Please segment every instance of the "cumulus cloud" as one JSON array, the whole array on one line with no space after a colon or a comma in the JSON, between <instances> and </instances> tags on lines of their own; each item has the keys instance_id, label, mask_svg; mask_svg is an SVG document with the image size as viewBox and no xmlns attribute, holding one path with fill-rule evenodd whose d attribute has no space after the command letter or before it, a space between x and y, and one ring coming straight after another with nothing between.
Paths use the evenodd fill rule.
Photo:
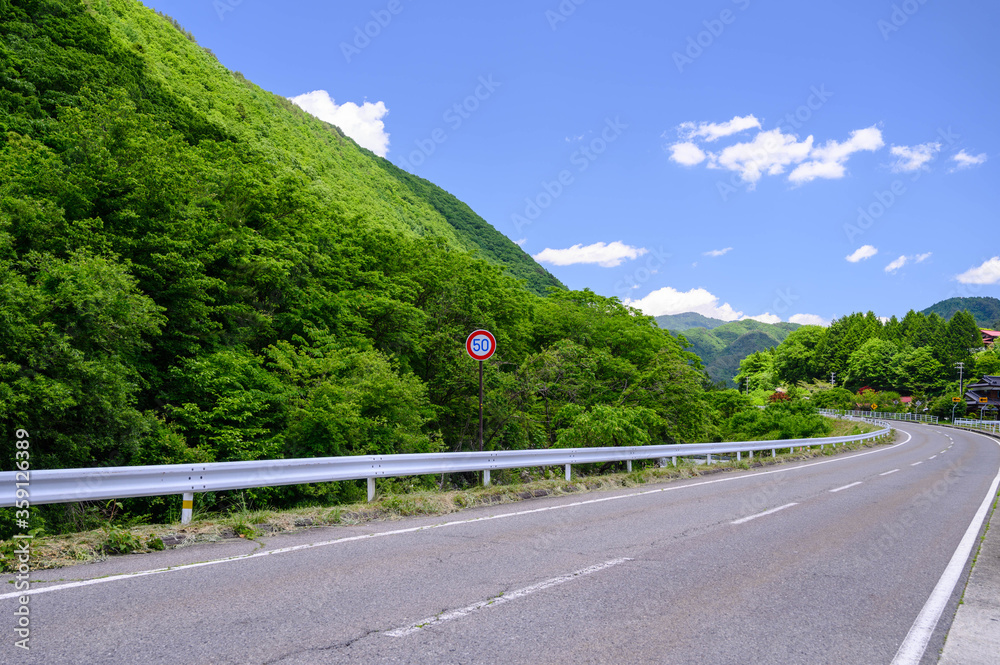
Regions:
<instances>
[{"instance_id":1,"label":"cumulus cloud","mask_svg":"<svg viewBox=\"0 0 1000 665\"><path fill-rule=\"evenodd\" d=\"M724 255L729 252L734 248L731 247L727 247L723 249L711 250L703 253L704 256L715 257L719 257Z\"/></svg>"},{"instance_id":2,"label":"cumulus cloud","mask_svg":"<svg viewBox=\"0 0 1000 665\"><path fill-rule=\"evenodd\" d=\"M751 319L759 321L765 323L772 324L781 322L781 318L779 316L775 315L765 312L764 314L749 316L744 317L744 319Z\"/></svg>"},{"instance_id":3,"label":"cumulus cloud","mask_svg":"<svg viewBox=\"0 0 1000 665\"><path fill-rule=\"evenodd\" d=\"M806 314L796 314L789 317L788 322L804 325L829 326L830 321L814 314Z\"/></svg>"},{"instance_id":4,"label":"cumulus cloud","mask_svg":"<svg viewBox=\"0 0 1000 665\"><path fill-rule=\"evenodd\" d=\"M977 267L972 268L961 274L956 277L959 282L965 284L980 284L987 285L1000 283L1000 256L995 256Z\"/></svg>"},{"instance_id":5,"label":"cumulus cloud","mask_svg":"<svg viewBox=\"0 0 1000 665\"><path fill-rule=\"evenodd\" d=\"M874 151L884 146L881 131L873 126L868 128L853 131L847 141L839 142L832 140L827 141L824 145L813 149L809 156L810 160L803 163L796 167L789 176L790 181L797 184L811 181L817 178L836 179L844 177L846 171L845 164L848 158L854 153L860 151Z\"/></svg>"},{"instance_id":6,"label":"cumulus cloud","mask_svg":"<svg viewBox=\"0 0 1000 665\"><path fill-rule=\"evenodd\" d=\"M686 166L693 166L698 164L705 160L708 155L692 142L683 142L674 144L670 146L671 155L670 159L675 162Z\"/></svg>"},{"instance_id":7,"label":"cumulus cloud","mask_svg":"<svg viewBox=\"0 0 1000 665\"><path fill-rule=\"evenodd\" d=\"M380 101L375 103L365 102L360 106L352 102L348 102L338 105L326 90L317 90L290 98L291 101L312 115L322 120L335 125L360 145L383 157L388 153L389 135L386 131L382 119L389 112L384 103Z\"/></svg>"},{"instance_id":8,"label":"cumulus cloud","mask_svg":"<svg viewBox=\"0 0 1000 665\"><path fill-rule=\"evenodd\" d=\"M929 252L921 254L915 256L914 259L916 263L920 263L924 261L932 256L932 252Z\"/></svg>"},{"instance_id":9,"label":"cumulus cloud","mask_svg":"<svg viewBox=\"0 0 1000 665\"><path fill-rule=\"evenodd\" d=\"M689 140L701 138L708 142L712 142L724 137L753 128L761 129L760 121L753 114L743 117L735 116L732 120L720 123L714 123L702 122L697 124L693 122L683 122L678 127L678 134L682 139Z\"/></svg>"},{"instance_id":10,"label":"cumulus cloud","mask_svg":"<svg viewBox=\"0 0 1000 665\"><path fill-rule=\"evenodd\" d=\"M970 155L963 149L950 158L957 164L951 169L951 172L962 170L983 164L987 159L986 153L981 153L978 155Z\"/></svg>"},{"instance_id":11,"label":"cumulus cloud","mask_svg":"<svg viewBox=\"0 0 1000 665\"><path fill-rule=\"evenodd\" d=\"M537 261L559 266L564 266L578 264L596 264L602 267L615 267L621 264L623 260L637 258L647 253L648 249L629 246L619 241L606 244L602 241L586 246L578 244L566 249L557 249L547 248L532 257Z\"/></svg>"},{"instance_id":12,"label":"cumulus cloud","mask_svg":"<svg viewBox=\"0 0 1000 665\"><path fill-rule=\"evenodd\" d=\"M870 258L876 255L878 251L873 245L863 245L856 250L851 254L844 258L849 262L856 263L862 260Z\"/></svg>"},{"instance_id":13,"label":"cumulus cloud","mask_svg":"<svg viewBox=\"0 0 1000 665\"><path fill-rule=\"evenodd\" d=\"M783 173L786 166L799 163L808 157L812 150L813 142L812 135L800 142L795 135L782 133L780 129L759 132L752 141L739 143L726 147L712 161L712 165L740 173L741 179L753 188L763 174L774 175Z\"/></svg>"},{"instance_id":14,"label":"cumulus cloud","mask_svg":"<svg viewBox=\"0 0 1000 665\"><path fill-rule=\"evenodd\" d=\"M889 263L884 269L888 274L893 274L906 265L909 259L906 255L901 255L901 256Z\"/></svg>"},{"instance_id":15,"label":"cumulus cloud","mask_svg":"<svg viewBox=\"0 0 1000 665\"><path fill-rule=\"evenodd\" d=\"M719 298L703 288L694 288L685 292L679 291L670 287L664 287L650 293L643 298L636 300L625 299L624 303L643 311L646 315L657 316L690 312L696 312L703 315L727 321L731 321L743 318L743 313L735 310L727 303L721 303Z\"/></svg>"},{"instance_id":16,"label":"cumulus cloud","mask_svg":"<svg viewBox=\"0 0 1000 665\"><path fill-rule=\"evenodd\" d=\"M933 142L911 146L893 146L890 150L891 154L898 158L892 165L892 172L909 172L918 170L924 167L941 149L941 144L937 142Z\"/></svg>"},{"instance_id":17,"label":"cumulus cloud","mask_svg":"<svg viewBox=\"0 0 1000 665\"><path fill-rule=\"evenodd\" d=\"M522 238L513 242L520 247L523 247L526 242L527 238Z\"/></svg>"}]
</instances>

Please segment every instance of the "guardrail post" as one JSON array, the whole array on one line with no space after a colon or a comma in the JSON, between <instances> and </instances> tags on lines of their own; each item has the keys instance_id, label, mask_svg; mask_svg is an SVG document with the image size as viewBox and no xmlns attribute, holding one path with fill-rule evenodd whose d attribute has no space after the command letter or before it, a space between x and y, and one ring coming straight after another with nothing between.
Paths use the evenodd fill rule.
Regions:
<instances>
[{"instance_id":1,"label":"guardrail post","mask_svg":"<svg viewBox=\"0 0 1000 665\"><path fill-rule=\"evenodd\" d=\"M485 486L489 486L491 481L490 475L490 471L491 470L487 469L483 471L483 485Z\"/></svg>"},{"instance_id":2,"label":"guardrail post","mask_svg":"<svg viewBox=\"0 0 1000 665\"><path fill-rule=\"evenodd\" d=\"M712 461L711 455L709 452L707 455L707 459L706 463L707 465L711 465Z\"/></svg>"},{"instance_id":3,"label":"guardrail post","mask_svg":"<svg viewBox=\"0 0 1000 665\"><path fill-rule=\"evenodd\" d=\"M368 502L373 501L375 496L375 478L369 477L367 480L367 490Z\"/></svg>"},{"instance_id":4,"label":"guardrail post","mask_svg":"<svg viewBox=\"0 0 1000 665\"><path fill-rule=\"evenodd\" d=\"M677 458L678 457L674 456L672 458L672 465L675 467L677 467Z\"/></svg>"},{"instance_id":5,"label":"guardrail post","mask_svg":"<svg viewBox=\"0 0 1000 665\"><path fill-rule=\"evenodd\" d=\"M741 461L741 451L737 451L737 460L738 462Z\"/></svg>"},{"instance_id":6,"label":"guardrail post","mask_svg":"<svg viewBox=\"0 0 1000 665\"><path fill-rule=\"evenodd\" d=\"M775 458L776 456L776 449L774 448L772 448L772 458Z\"/></svg>"},{"instance_id":7,"label":"guardrail post","mask_svg":"<svg viewBox=\"0 0 1000 665\"><path fill-rule=\"evenodd\" d=\"M626 461L627 472L630 473L632 472L632 463L631 459Z\"/></svg>"},{"instance_id":8,"label":"guardrail post","mask_svg":"<svg viewBox=\"0 0 1000 665\"><path fill-rule=\"evenodd\" d=\"M188 524L192 521L193 505L193 492L186 492L182 494L182 505L181 524Z\"/></svg>"},{"instance_id":9,"label":"guardrail post","mask_svg":"<svg viewBox=\"0 0 1000 665\"><path fill-rule=\"evenodd\" d=\"M570 482L571 478L571 464L565 464L565 480Z\"/></svg>"}]
</instances>

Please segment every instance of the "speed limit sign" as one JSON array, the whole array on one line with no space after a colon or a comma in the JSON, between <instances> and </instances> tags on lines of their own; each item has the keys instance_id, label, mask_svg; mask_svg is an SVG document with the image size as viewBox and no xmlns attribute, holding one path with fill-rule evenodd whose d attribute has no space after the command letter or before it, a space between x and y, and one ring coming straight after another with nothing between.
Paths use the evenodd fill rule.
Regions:
<instances>
[{"instance_id":1,"label":"speed limit sign","mask_svg":"<svg viewBox=\"0 0 1000 665\"><path fill-rule=\"evenodd\" d=\"M484 330L476 330L469 335L466 342L466 348L468 353L474 360L483 361L488 359L495 353L496 347L496 340L491 332Z\"/></svg>"}]
</instances>

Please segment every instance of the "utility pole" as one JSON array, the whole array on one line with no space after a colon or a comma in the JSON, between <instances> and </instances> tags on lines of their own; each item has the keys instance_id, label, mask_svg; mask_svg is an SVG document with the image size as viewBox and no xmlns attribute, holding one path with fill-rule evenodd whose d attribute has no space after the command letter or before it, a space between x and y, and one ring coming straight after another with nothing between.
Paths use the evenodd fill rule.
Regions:
<instances>
[{"instance_id":1,"label":"utility pole","mask_svg":"<svg viewBox=\"0 0 1000 665\"><path fill-rule=\"evenodd\" d=\"M960 383L959 398L964 401L963 378L964 362L957 362L954 366L958 368L960 372ZM953 403L952 418L952 423L954 423L954 412L958 402Z\"/></svg>"},{"instance_id":2,"label":"utility pole","mask_svg":"<svg viewBox=\"0 0 1000 665\"><path fill-rule=\"evenodd\" d=\"M836 387L836 383L835 379L836 375L835 371L830 373L831 379L831 388Z\"/></svg>"}]
</instances>

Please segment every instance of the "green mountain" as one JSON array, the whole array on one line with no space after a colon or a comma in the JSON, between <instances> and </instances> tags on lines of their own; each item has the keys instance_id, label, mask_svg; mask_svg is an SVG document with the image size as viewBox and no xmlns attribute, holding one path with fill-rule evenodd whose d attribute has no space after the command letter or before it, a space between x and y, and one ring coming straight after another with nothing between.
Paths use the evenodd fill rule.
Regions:
<instances>
[{"instance_id":1,"label":"green mountain","mask_svg":"<svg viewBox=\"0 0 1000 665\"><path fill-rule=\"evenodd\" d=\"M484 449L493 450L704 440L718 431L693 358L677 339L616 299L558 288L560 283L452 195L359 147L339 130L225 68L175 23L132 0L0 0L0 441L12 441L17 427L30 432L32 467L60 468ZM252 500L303 503L364 497L362 484L338 483L251 491ZM479 442L479 371L464 349L468 334L479 327L496 334L496 354L484 364L484 437ZM164 516L176 498L151 498L134 513ZM0 444L0 468L14 468L14 447ZM54 508L39 519L84 515ZM14 521L0 509L0 540Z\"/></svg>"},{"instance_id":2,"label":"green mountain","mask_svg":"<svg viewBox=\"0 0 1000 665\"><path fill-rule=\"evenodd\" d=\"M934 313L946 320L950 320L958 311L969 311L973 316L980 327L988 328L1000 325L1000 299L992 297L957 297L941 301L920 312L926 316Z\"/></svg>"},{"instance_id":3,"label":"green mountain","mask_svg":"<svg viewBox=\"0 0 1000 665\"><path fill-rule=\"evenodd\" d=\"M705 316L695 312L688 312L674 315L663 315L655 317L658 325L662 328L667 329L673 332L679 332L687 330L691 328L698 328L713 329L726 323L725 321Z\"/></svg>"},{"instance_id":4,"label":"green mountain","mask_svg":"<svg viewBox=\"0 0 1000 665\"><path fill-rule=\"evenodd\" d=\"M738 373L740 361L754 352L761 351L777 346L794 330L800 327L799 324L783 322L775 324L769 324L750 319L745 319L722 324L710 330L703 328L690 328L681 333L684 338L692 344L692 351L701 358L708 375L715 381L725 382L728 386L733 386L732 378Z\"/></svg>"}]
</instances>

